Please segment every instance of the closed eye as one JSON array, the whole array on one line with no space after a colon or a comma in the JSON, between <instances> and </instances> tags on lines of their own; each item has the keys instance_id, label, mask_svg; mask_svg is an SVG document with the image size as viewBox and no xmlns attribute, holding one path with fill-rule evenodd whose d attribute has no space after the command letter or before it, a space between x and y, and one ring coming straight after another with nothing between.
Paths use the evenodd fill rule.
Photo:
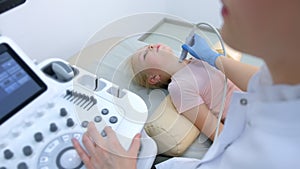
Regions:
<instances>
[{"instance_id":1,"label":"closed eye","mask_svg":"<svg viewBox=\"0 0 300 169\"><path fill-rule=\"evenodd\" d=\"M144 61L146 58L147 53L148 55L148 49L147 49L144 54L143 57Z\"/></svg>"},{"instance_id":2,"label":"closed eye","mask_svg":"<svg viewBox=\"0 0 300 169\"><path fill-rule=\"evenodd\" d=\"M143 55L144 60L146 60L146 57L149 51L149 48L147 47L144 54Z\"/></svg>"}]
</instances>

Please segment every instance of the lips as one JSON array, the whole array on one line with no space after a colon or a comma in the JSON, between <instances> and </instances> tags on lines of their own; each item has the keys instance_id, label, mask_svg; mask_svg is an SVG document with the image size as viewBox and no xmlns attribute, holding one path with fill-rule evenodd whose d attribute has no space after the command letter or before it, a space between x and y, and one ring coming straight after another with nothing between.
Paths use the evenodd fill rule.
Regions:
<instances>
[{"instance_id":1,"label":"lips","mask_svg":"<svg viewBox=\"0 0 300 169\"><path fill-rule=\"evenodd\" d=\"M224 1L226 0L221 0L221 2L223 5L221 12L222 16L224 17L228 15L229 13L228 8L226 6Z\"/></svg>"},{"instance_id":2,"label":"lips","mask_svg":"<svg viewBox=\"0 0 300 169\"><path fill-rule=\"evenodd\" d=\"M228 16L229 13L227 7L225 6L223 6L221 12L221 13L223 17Z\"/></svg>"},{"instance_id":3,"label":"lips","mask_svg":"<svg viewBox=\"0 0 300 169\"><path fill-rule=\"evenodd\" d=\"M157 53L160 47L160 45L157 45Z\"/></svg>"}]
</instances>

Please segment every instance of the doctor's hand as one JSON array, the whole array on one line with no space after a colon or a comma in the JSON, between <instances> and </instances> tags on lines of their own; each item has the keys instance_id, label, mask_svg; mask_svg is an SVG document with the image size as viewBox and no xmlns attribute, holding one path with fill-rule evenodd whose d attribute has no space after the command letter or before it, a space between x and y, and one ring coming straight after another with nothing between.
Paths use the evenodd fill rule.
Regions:
<instances>
[{"instance_id":1,"label":"doctor's hand","mask_svg":"<svg viewBox=\"0 0 300 169\"><path fill-rule=\"evenodd\" d=\"M216 67L215 62L218 57L222 55L218 53L211 49L210 47L205 40L205 39L196 34L194 34L193 38L193 42L191 46L187 44L183 44L182 47L183 49L187 51L193 56L198 59L208 62L211 65L215 67Z\"/></svg>"},{"instance_id":2,"label":"doctor's hand","mask_svg":"<svg viewBox=\"0 0 300 169\"><path fill-rule=\"evenodd\" d=\"M134 138L130 148L127 152L120 143L114 131L109 127L105 127L104 131L105 131L107 135L106 137L102 137L96 128L94 122L89 123L87 132L83 136L82 140L86 150L82 147L77 139L72 139L74 147L85 165L86 169L126 169L124 168L132 169L136 169L137 157L140 145L140 134L137 134Z\"/></svg>"}]
</instances>

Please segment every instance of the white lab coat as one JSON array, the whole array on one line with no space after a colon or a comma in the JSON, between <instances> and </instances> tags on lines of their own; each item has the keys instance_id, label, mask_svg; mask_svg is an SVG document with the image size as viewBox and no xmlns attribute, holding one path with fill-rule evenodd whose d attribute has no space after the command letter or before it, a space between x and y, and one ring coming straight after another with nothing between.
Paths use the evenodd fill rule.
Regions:
<instances>
[{"instance_id":1,"label":"white lab coat","mask_svg":"<svg viewBox=\"0 0 300 169\"><path fill-rule=\"evenodd\" d=\"M234 93L224 127L223 131L217 140L213 144L205 156L202 160L182 158L174 158L156 165L156 169L190 169L194 168L203 169L281 169L286 168L291 169L300 168L300 85L293 86L287 85L272 85L272 80L269 72L265 64L261 69L250 81L247 93Z\"/></svg>"}]
</instances>

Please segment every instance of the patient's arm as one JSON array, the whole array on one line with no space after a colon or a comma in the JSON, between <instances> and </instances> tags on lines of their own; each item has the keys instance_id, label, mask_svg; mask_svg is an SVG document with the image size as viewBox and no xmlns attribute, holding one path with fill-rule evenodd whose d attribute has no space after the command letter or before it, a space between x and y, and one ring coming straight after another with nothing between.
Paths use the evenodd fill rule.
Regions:
<instances>
[{"instance_id":1,"label":"patient's arm","mask_svg":"<svg viewBox=\"0 0 300 169\"><path fill-rule=\"evenodd\" d=\"M218 57L216 61L216 65L218 69L222 71L232 82L242 90L247 92L247 88L249 80L252 76L253 74L257 72L259 68L254 66L250 65L225 57Z\"/></svg>"},{"instance_id":2,"label":"patient's arm","mask_svg":"<svg viewBox=\"0 0 300 169\"><path fill-rule=\"evenodd\" d=\"M187 119L188 119L202 132L213 141L214 139L215 134L216 130L217 122L218 121L217 117L212 114L205 104L201 104L201 105L195 107L189 110L182 113ZM223 127L223 123L220 123L219 129L219 133L222 131Z\"/></svg>"}]
</instances>

